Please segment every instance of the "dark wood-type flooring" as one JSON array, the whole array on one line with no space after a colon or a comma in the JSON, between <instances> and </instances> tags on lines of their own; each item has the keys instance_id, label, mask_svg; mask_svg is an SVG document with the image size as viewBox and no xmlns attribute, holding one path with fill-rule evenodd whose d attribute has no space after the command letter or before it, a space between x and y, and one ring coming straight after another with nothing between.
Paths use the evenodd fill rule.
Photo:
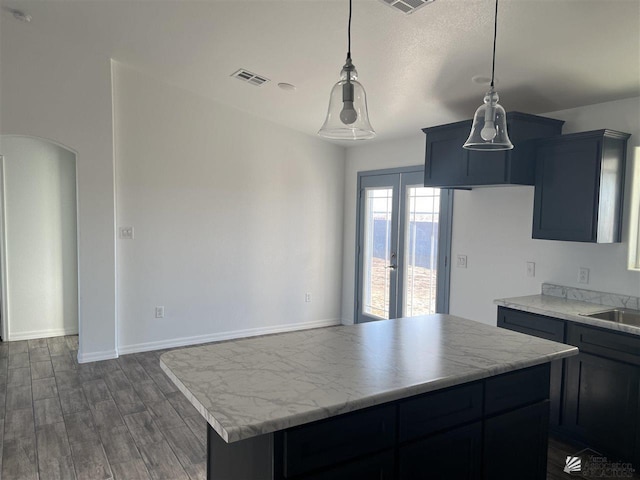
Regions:
<instances>
[{"instance_id":1,"label":"dark wood-type flooring","mask_svg":"<svg viewBox=\"0 0 640 480\"><path fill-rule=\"evenodd\" d=\"M84 364L77 363L77 335L44 339L0 343L0 475L1 480L110 479L194 480L206 477L206 422L162 371L159 365L159 356L167 350L126 355L117 359ZM578 452L579 448L551 439L549 447L548 480L577 480L585 477L563 473L565 456Z\"/></svg>"},{"instance_id":2,"label":"dark wood-type flooring","mask_svg":"<svg viewBox=\"0 0 640 480\"><path fill-rule=\"evenodd\" d=\"M640 480L640 472L637 471L639 466L633 465L637 472L632 476L622 476L622 474L615 476L583 476L576 473L569 474L564 472L566 457L570 455L574 455L581 451L585 447L568 444L556 438L550 438L549 441L547 471L547 480L608 480L613 479L620 480L624 479L631 480Z\"/></svg>"},{"instance_id":3,"label":"dark wood-type flooring","mask_svg":"<svg viewBox=\"0 0 640 480\"><path fill-rule=\"evenodd\" d=\"M0 477L4 480L49 479L158 479L175 480L204 479L206 474L206 422L162 372L159 363L160 351L121 356L117 359L84 364L77 364L77 335L45 339L0 343L0 446L2 451Z\"/></svg>"}]
</instances>

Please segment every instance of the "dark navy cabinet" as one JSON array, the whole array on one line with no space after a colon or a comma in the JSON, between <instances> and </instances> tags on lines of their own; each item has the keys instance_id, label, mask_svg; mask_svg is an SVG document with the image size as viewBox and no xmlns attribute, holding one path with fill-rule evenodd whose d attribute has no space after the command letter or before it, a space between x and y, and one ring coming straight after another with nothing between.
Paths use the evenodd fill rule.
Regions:
<instances>
[{"instance_id":1,"label":"dark navy cabinet","mask_svg":"<svg viewBox=\"0 0 640 480\"><path fill-rule=\"evenodd\" d=\"M599 130L543 139L536 142L535 193L532 237L538 239L544 239L602 243L619 242L621 237L622 209L626 146L629 134L608 130Z\"/></svg>"},{"instance_id":2,"label":"dark navy cabinet","mask_svg":"<svg viewBox=\"0 0 640 480\"><path fill-rule=\"evenodd\" d=\"M640 445L637 440L640 430L638 423L640 412L639 394L640 390L640 338L633 336L575 324L568 324L567 343L577 346L581 349L580 355L566 359L564 416L563 427L594 449L635 463L640 462Z\"/></svg>"},{"instance_id":3,"label":"dark navy cabinet","mask_svg":"<svg viewBox=\"0 0 640 480\"><path fill-rule=\"evenodd\" d=\"M640 336L561 320L498 306L498 326L528 334L573 345L580 349L579 355L564 359L564 370L551 363L551 425L554 433L583 444L616 460L624 460L640 466Z\"/></svg>"},{"instance_id":4,"label":"dark navy cabinet","mask_svg":"<svg viewBox=\"0 0 640 480\"><path fill-rule=\"evenodd\" d=\"M283 446L283 477L290 478L311 471L327 467L368 454L393 448L396 442L396 407L390 404L361 411L285 430L280 436ZM339 429L340 435L335 434Z\"/></svg>"},{"instance_id":5,"label":"dark navy cabinet","mask_svg":"<svg viewBox=\"0 0 640 480\"><path fill-rule=\"evenodd\" d=\"M482 476L482 422L477 422L457 428L399 447L399 461L398 480L430 479L439 480L480 480Z\"/></svg>"},{"instance_id":6,"label":"dark navy cabinet","mask_svg":"<svg viewBox=\"0 0 640 480\"><path fill-rule=\"evenodd\" d=\"M395 480L395 458L393 450L388 450L375 455L349 462L341 465L304 476L304 480L351 480L355 479L368 480Z\"/></svg>"},{"instance_id":7,"label":"dark navy cabinet","mask_svg":"<svg viewBox=\"0 0 640 480\"><path fill-rule=\"evenodd\" d=\"M425 186L431 186L453 188L469 188L480 186L517 184L526 185L534 185L535 147L532 139L561 135L563 121L517 112L507 112L507 128L515 149L507 151L481 152L461 148L468 136L471 128L471 120L422 129L426 136L425 179Z\"/></svg>"},{"instance_id":8,"label":"dark navy cabinet","mask_svg":"<svg viewBox=\"0 0 640 480\"><path fill-rule=\"evenodd\" d=\"M485 424L484 437L485 457L482 480L506 479L533 480L546 478L547 458L545 447L548 441L548 402L534 404L487 420ZM540 452L537 456L529 455L530 450Z\"/></svg>"},{"instance_id":9,"label":"dark navy cabinet","mask_svg":"<svg viewBox=\"0 0 640 480\"><path fill-rule=\"evenodd\" d=\"M500 327L541 338L561 343L565 343L565 321L557 319L506 308L504 307L498 307L498 318L497 325ZM563 370L564 360L557 360L551 363L550 378L550 423L552 428L556 428L560 423L562 395Z\"/></svg>"},{"instance_id":10,"label":"dark navy cabinet","mask_svg":"<svg viewBox=\"0 0 640 480\"><path fill-rule=\"evenodd\" d=\"M515 371L478 381L404 399L394 402L279 432L274 437L277 454L275 460L276 479L313 480L340 478L430 480L513 480L514 469L503 467L519 463L529 469L526 479L545 480L548 424L549 364L544 364ZM518 445L518 455L508 460L514 445Z\"/></svg>"},{"instance_id":11,"label":"dark navy cabinet","mask_svg":"<svg viewBox=\"0 0 640 480\"><path fill-rule=\"evenodd\" d=\"M448 187L459 187L468 185L467 176L467 151L461 147L465 140L465 132L471 129L471 121L466 121L445 125L422 129L426 136L425 179L425 186Z\"/></svg>"}]
</instances>

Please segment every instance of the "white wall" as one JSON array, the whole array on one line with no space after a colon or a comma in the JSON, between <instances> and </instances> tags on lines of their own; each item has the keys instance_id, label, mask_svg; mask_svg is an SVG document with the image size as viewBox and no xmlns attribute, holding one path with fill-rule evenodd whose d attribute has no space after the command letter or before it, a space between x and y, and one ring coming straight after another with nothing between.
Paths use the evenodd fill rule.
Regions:
<instances>
[{"instance_id":1,"label":"white wall","mask_svg":"<svg viewBox=\"0 0 640 480\"><path fill-rule=\"evenodd\" d=\"M454 205L452 256L465 253L468 257L468 269L452 268L450 313L491 324L496 322L496 308L492 302L497 298L540 293L541 282L547 282L630 295L640 295L640 273L627 270L629 219L629 200L631 192L633 162L640 162L640 97L545 114L550 117L565 120L564 133L609 128L633 134L628 143L626 197L623 242L619 244L599 245L531 239L534 187L512 187L480 188L469 191L455 191ZM353 317L354 254L357 171L422 163L424 159L424 135L420 133L405 140L349 149L347 155L344 264L343 285L343 321L350 322ZM577 267L590 268L590 283L586 286L577 284ZM527 261L536 262L536 275L533 279L526 276L525 266Z\"/></svg>"},{"instance_id":2,"label":"white wall","mask_svg":"<svg viewBox=\"0 0 640 480\"><path fill-rule=\"evenodd\" d=\"M121 353L306 326L340 323L341 299L344 149L276 125L168 85L122 65L114 63L115 120L118 226L134 226L134 240L118 240L118 287L119 349ZM154 319L154 306L165 306L165 319ZM311 303L304 302L306 292L313 294Z\"/></svg>"},{"instance_id":3,"label":"white wall","mask_svg":"<svg viewBox=\"0 0 640 480\"><path fill-rule=\"evenodd\" d=\"M49 142L27 137L8 136L2 139L4 191L4 225L7 279L8 340L16 340L74 334L78 333L76 191L75 154Z\"/></svg>"},{"instance_id":4,"label":"white wall","mask_svg":"<svg viewBox=\"0 0 640 480\"><path fill-rule=\"evenodd\" d=\"M78 194L79 214L78 224L79 236L80 347L79 358L85 360L114 357L116 353L115 336L115 269L113 143L110 59L87 52L82 45L62 42L56 38L41 36L26 24L14 21L10 15L2 15L0 32L0 133L29 135L45 138L67 146L77 153Z\"/></svg>"}]
</instances>

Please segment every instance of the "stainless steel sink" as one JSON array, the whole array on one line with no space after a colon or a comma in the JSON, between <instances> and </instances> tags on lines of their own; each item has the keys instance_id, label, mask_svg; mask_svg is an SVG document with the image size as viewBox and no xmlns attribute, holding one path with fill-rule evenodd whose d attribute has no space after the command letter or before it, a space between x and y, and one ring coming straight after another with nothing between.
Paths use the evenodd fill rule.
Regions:
<instances>
[{"instance_id":1,"label":"stainless steel sink","mask_svg":"<svg viewBox=\"0 0 640 480\"><path fill-rule=\"evenodd\" d=\"M583 316L595 318L626 324L640 326L640 311L636 310L612 308L607 310L597 312L589 314L580 314Z\"/></svg>"}]
</instances>

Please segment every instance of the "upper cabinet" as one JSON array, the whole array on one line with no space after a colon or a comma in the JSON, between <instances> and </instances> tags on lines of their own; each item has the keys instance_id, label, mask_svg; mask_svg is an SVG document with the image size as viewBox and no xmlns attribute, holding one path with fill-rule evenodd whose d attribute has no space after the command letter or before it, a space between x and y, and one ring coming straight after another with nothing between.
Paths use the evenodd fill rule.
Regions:
<instances>
[{"instance_id":1,"label":"upper cabinet","mask_svg":"<svg viewBox=\"0 0 640 480\"><path fill-rule=\"evenodd\" d=\"M629 134L608 130L596 130L543 139L536 142L536 166L533 229L532 238L600 243L620 242L626 147Z\"/></svg>"},{"instance_id":2,"label":"upper cabinet","mask_svg":"<svg viewBox=\"0 0 640 480\"><path fill-rule=\"evenodd\" d=\"M462 147L468 136L471 128L471 120L422 129L426 136L425 186L449 188L469 188L481 186L517 184L524 185L533 185L535 177L535 146L533 139L561 135L563 121L517 112L507 112L507 126L510 138L514 146L514 150L485 152L467 150Z\"/></svg>"}]
</instances>

